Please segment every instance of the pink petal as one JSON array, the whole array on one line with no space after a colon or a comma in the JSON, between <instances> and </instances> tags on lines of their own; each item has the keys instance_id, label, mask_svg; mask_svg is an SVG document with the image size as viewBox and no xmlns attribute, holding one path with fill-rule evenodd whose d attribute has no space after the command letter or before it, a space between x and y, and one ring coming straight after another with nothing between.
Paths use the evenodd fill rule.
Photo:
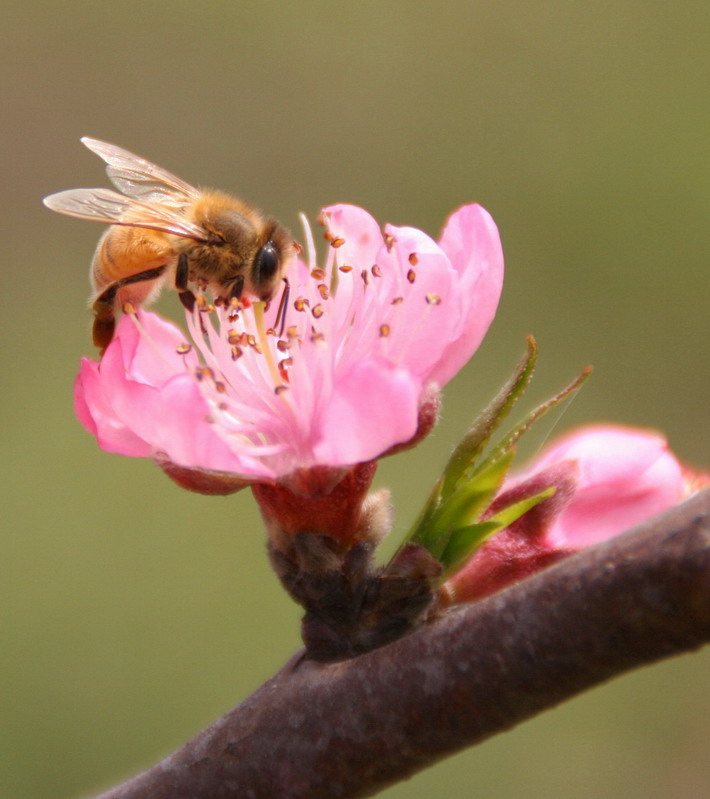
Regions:
<instances>
[{"instance_id":1,"label":"pink petal","mask_svg":"<svg viewBox=\"0 0 710 799\"><path fill-rule=\"evenodd\" d=\"M368 461L396 444L408 440L416 433L418 418L418 403L422 385L405 370L394 368L384 363L366 361L355 365L337 381L330 399L318 423L317 441L314 452L317 463L342 465Z\"/></svg>"},{"instance_id":2,"label":"pink petal","mask_svg":"<svg viewBox=\"0 0 710 799\"><path fill-rule=\"evenodd\" d=\"M353 205L345 204L336 204L322 210L329 231L335 238L341 238L345 241L338 249L339 262L356 266L360 269L369 269L376 261L377 255L384 242L380 227L371 215L363 209Z\"/></svg>"},{"instance_id":3,"label":"pink petal","mask_svg":"<svg viewBox=\"0 0 710 799\"><path fill-rule=\"evenodd\" d=\"M579 478L576 492L567 506L547 531L547 539L554 546L582 548L611 537L653 516L680 501L684 495L685 484L682 467L668 448L664 437L648 431L614 426L598 425L575 431L547 449L533 467L537 471L552 463L564 460L576 460L579 470Z\"/></svg>"},{"instance_id":4,"label":"pink petal","mask_svg":"<svg viewBox=\"0 0 710 799\"><path fill-rule=\"evenodd\" d=\"M100 447L106 451L118 454L135 457L145 457L151 454L151 446L133 431L114 410L111 403L110 396L101 378L99 365L86 359L82 359L79 373L75 382L75 410L80 421L87 430L95 436Z\"/></svg>"},{"instance_id":5,"label":"pink petal","mask_svg":"<svg viewBox=\"0 0 710 799\"><path fill-rule=\"evenodd\" d=\"M504 268L503 254L498 230L491 216L479 204L465 205L452 215L447 222L441 237L440 245L458 274L460 282L457 290L462 309L459 328L447 345L438 365L429 378L441 385L446 384L460 369L478 348L495 315L502 289Z\"/></svg>"}]
</instances>

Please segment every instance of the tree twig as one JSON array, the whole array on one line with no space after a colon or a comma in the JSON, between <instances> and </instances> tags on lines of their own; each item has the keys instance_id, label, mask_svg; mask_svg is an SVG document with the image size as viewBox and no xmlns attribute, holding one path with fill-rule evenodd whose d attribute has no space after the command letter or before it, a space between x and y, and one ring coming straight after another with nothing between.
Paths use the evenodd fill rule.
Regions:
<instances>
[{"instance_id":1,"label":"tree twig","mask_svg":"<svg viewBox=\"0 0 710 799\"><path fill-rule=\"evenodd\" d=\"M668 656L696 649L710 640L710 489L625 534L586 551L482 601L453 611L394 643L348 661L322 665L297 656L259 690L154 768L101 795L100 799L206 799L366 797L462 748L479 742L618 674Z\"/></svg>"}]
</instances>

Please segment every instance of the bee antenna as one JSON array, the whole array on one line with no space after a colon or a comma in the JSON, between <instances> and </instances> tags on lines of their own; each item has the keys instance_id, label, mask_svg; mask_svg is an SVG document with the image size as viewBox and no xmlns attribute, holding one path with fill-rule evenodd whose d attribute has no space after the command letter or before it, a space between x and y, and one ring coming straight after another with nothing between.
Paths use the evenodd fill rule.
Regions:
<instances>
[{"instance_id":1,"label":"bee antenna","mask_svg":"<svg viewBox=\"0 0 710 799\"><path fill-rule=\"evenodd\" d=\"M283 279L284 284L275 321L275 328L279 328L278 336L281 338L284 332L286 323L286 314L288 302L290 294L290 285L288 280L285 276Z\"/></svg>"}]
</instances>

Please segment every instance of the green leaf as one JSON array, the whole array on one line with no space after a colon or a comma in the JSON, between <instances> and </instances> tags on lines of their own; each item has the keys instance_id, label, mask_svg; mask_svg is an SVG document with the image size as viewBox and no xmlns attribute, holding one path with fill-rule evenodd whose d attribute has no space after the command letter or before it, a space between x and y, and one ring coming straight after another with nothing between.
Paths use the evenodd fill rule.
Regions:
<instances>
[{"instance_id":1,"label":"green leaf","mask_svg":"<svg viewBox=\"0 0 710 799\"><path fill-rule=\"evenodd\" d=\"M518 423L491 451L482 464L476 468L471 476L473 478L478 472L488 468L490 461L494 462L503 457L508 451L513 450L522 435L540 418L563 401L578 391L592 372L592 367L586 367L576 378L556 395L538 406Z\"/></svg>"},{"instance_id":2,"label":"green leaf","mask_svg":"<svg viewBox=\"0 0 710 799\"><path fill-rule=\"evenodd\" d=\"M467 527L477 521L490 505L498 492L507 474L514 456L514 451L512 450L477 474L476 478L462 484L432 512L424 522L416 528L410 541L425 547L436 557L440 557L448 545L453 531Z\"/></svg>"},{"instance_id":3,"label":"green leaf","mask_svg":"<svg viewBox=\"0 0 710 799\"><path fill-rule=\"evenodd\" d=\"M502 529L497 521L486 521L476 523L454 531L440 559L444 567L444 571L441 577L442 581L456 572L487 539Z\"/></svg>"},{"instance_id":4,"label":"green leaf","mask_svg":"<svg viewBox=\"0 0 710 799\"><path fill-rule=\"evenodd\" d=\"M494 431L508 414L515 403L522 395L531 381L538 354L537 344L533 337L529 336L527 342L528 350L512 376L502 387L490 403L478 416L452 454L444 471L444 481L441 491L441 497L446 498L452 493L457 483L463 479L467 472L471 471Z\"/></svg>"},{"instance_id":5,"label":"green leaf","mask_svg":"<svg viewBox=\"0 0 710 799\"><path fill-rule=\"evenodd\" d=\"M544 500L554 495L557 487L551 486L543 491L507 506L485 521L476 523L464 528L456 530L452 533L440 559L444 566L443 581L455 573L466 563L477 549L491 537L511 525L526 513Z\"/></svg>"}]
</instances>

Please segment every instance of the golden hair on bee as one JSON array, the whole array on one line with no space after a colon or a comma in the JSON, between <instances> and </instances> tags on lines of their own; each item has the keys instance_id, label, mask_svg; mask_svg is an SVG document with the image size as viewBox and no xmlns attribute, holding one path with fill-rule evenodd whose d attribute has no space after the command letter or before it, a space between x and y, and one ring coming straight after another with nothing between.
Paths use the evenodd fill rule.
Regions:
<instances>
[{"instance_id":1,"label":"golden hair on bee","mask_svg":"<svg viewBox=\"0 0 710 799\"><path fill-rule=\"evenodd\" d=\"M111 225L99 239L90 270L91 289L90 306L94 312L93 341L103 352L114 336L116 308L143 305L153 300L165 285L175 287L184 305L191 310L196 300L189 283L206 285L216 299L241 298L243 294L266 302L275 295L296 248L289 231L273 218L263 216L257 209L240 199L222 192L196 189L161 167L110 143L85 137L80 140L107 163L106 172L118 192L106 188L72 189L50 195L42 200L47 207L63 214Z\"/></svg>"}]
</instances>

